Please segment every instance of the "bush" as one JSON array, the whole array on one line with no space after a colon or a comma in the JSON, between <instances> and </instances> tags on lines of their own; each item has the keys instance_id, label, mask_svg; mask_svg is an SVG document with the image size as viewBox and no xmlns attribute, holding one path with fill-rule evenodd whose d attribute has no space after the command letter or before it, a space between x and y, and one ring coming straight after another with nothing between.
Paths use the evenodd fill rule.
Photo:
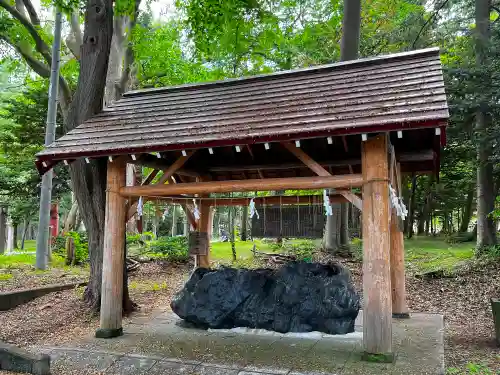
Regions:
<instances>
[{"instance_id":1,"label":"bush","mask_svg":"<svg viewBox=\"0 0 500 375\"><path fill-rule=\"evenodd\" d=\"M483 257L496 259L500 258L500 244L493 246L488 246L478 249L476 249L475 255L478 257Z\"/></svg>"},{"instance_id":2,"label":"bush","mask_svg":"<svg viewBox=\"0 0 500 375\"><path fill-rule=\"evenodd\" d=\"M186 237L182 236L176 237L161 237L157 240L151 242L149 252L160 255L166 259L173 262L186 262L189 260L188 247L188 241Z\"/></svg>"},{"instance_id":3,"label":"bush","mask_svg":"<svg viewBox=\"0 0 500 375\"><path fill-rule=\"evenodd\" d=\"M446 242L452 244L468 242L471 242L476 240L476 235L472 232L458 232L460 233L455 233L450 235L446 237Z\"/></svg>"},{"instance_id":4,"label":"bush","mask_svg":"<svg viewBox=\"0 0 500 375\"><path fill-rule=\"evenodd\" d=\"M143 246L144 245L148 242L152 241L155 239L155 235L151 232L145 232L141 234L128 234L126 237L126 241L127 245L139 245Z\"/></svg>"},{"instance_id":5,"label":"bush","mask_svg":"<svg viewBox=\"0 0 500 375\"><path fill-rule=\"evenodd\" d=\"M75 264L82 264L88 261L89 256L88 245L88 241L86 233L81 233L72 231L66 233L62 236L57 236L55 242L55 246L54 253L61 255L61 256L66 257L66 241L68 237L72 237L74 239L75 251Z\"/></svg>"},{"instance_id":6,"label":"bush","mask_svg":"<svg viewBox=\"0 0 500 375\"><path fill-rule=\"evenodd\" d=\"M297 258L297 260L302 260L307 262L311 262L313 257L314 252L316 251L316 247L313 241L309 240L301 240L300 242L294 243L287 243L283 245L285 252L291 255L295 255Z\"/></svg>"},{"instance_id":7,"label":"bush","mask_svg":"<svg viewBox=\"0 0 500 375\"><path fill-rule=\"evenodd\" d=\"M464 374L475 375L492 375L496 374L495 370L491 368L486 365L477 363L468 363L463 370L455 367L451 368L448 368L446 374L449 375L460 375Z\"/></svg>"},{"instance_id":8,"label":"bush","mask_svg":"<svg viewBox=\"0 0 500 375\"><path fill-rule=\"evenodd\" d=\"M66 240L67 237L64 235L59 235L54 238L54 245L53 243L54 252L61 253L63 253L65 248Z\"/></svg>"}]
</instances>

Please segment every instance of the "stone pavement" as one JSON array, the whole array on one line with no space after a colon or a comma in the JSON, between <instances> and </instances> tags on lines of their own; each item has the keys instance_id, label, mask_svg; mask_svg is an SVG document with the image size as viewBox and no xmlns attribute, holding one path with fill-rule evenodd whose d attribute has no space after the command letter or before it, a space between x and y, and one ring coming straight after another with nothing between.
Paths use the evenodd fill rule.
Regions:
<instances>
[{"instance_id":1,"label":"stone pavement","mask_svg":"<svg viewBox=\"0 0 500 375\"><path fill-rule=\"evenodd\" d=\"M361 361L362 345L362 318L358 320L355 333L343 336L332 336L319 334L281 334L258 330L247 330L243 332L225 331L206 331L187 327L171 313L158 312L151 317L136 317L124 326L124 336L106 340L89 337L69 347L50 347L43 350L52 356L52 373L103 374L120 374L129 375L150 374L223 375L263 375L278 374L297 375L306 374L314 375L325 374L348 375L386 374L403 375L444 374L443 318L439 315L427 314L413 314L411 319L393 321L393 337L396 360L390 364L380 364Z\"/></svg>"}]
</instances>

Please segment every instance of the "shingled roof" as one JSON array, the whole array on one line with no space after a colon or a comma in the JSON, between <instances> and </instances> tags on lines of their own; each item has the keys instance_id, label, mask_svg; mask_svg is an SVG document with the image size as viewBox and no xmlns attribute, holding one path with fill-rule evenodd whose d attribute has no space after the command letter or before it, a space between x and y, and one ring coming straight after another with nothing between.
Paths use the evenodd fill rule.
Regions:
<instances>
[{"instance_id":1,"label":"shingled roof","mask_svg":"<svg viewBox=\"0 0 500 375\"><path fill-rule=\"evenodd\" d=\"M38 169L45 169L39 164L52 165L60 160L146 152L192 149L328 136L441 126L447 125L448 113L439 50L434 48L423 50L358 60L252 77L155 89L138 90L126 93L122 99L60 138L37 155Z\"/></svg>"}]
</instances>

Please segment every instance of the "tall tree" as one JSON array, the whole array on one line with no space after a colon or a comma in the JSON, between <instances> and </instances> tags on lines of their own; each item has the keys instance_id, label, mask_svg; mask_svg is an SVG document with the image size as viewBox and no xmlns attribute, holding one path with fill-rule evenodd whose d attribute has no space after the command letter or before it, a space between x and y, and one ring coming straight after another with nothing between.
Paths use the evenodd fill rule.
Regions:
<instances>
[{"instance_id":1,"label":"tall tree","mask_svg":"<svg viewBox=\"0 0 500 375\"><path fill-rule=\"evenodd\" d=\"M79 14L68 10L70 23L71 37L66 39L66 46L74 56L80 67L75 71L77 65L68 63L74 70L68 71L68 66L63 67L60 82L59 104L64 120L64 131L69 131L102 110L113 34L113 3L109 0L88 0L85 2L84 31L82 35L79 23ZM90 263L90 279L84 295L85 300L95 309L99 309L102 274L106 171L106 160L97 159L88 164L81 161L75 161L70 167L70 174L75 195L80 208L80 212L88 232ZM5 0L0 0L1 13L0 40L13 48L33 71L43 78L49 78L51 59L49 46L46 42L51 40L45 33L35 9L29 0L18 1L15 7ZM131 14L138 9L137 2L121 0L114 3L118 17L127 12ZM125 287L124 300L124 312L131 308L128 297L128 291ZM76 90L72 91L74 80L77 80Z\"/></svg>"},{"instance_id":2,"label":"tall tree","mask_svg":"<svg viewBox=\"0 0 500 375\"><path fill-rule=\"evenodd\" d=\"M342 61L357 59L359 54L361 18L361 0L344 0L344 13L342 29L342 35L340 52L340 56ZM348 225L349 217L349 203L342 203L337 214L338 208L334 210L334 215L327 216L327 220L325 225L324 244L325 249L331 252L341 248L343 252L349 245L349 229Z\"/></svg>"},{"instance_id":3,"label":"tall tree","mask_svg":"<svg viewBox=\"0 0 500 375\"><path fill-rule=\"evenodd\" d=\"M361 17L361 0L344 0L344 14L342 30L341 51L340 49L341 61L354 60L358 58L359 54L360 37ZM349 229L348 225L349 219L349 207L350 203L344 203L341 205L340 222L340 245L343 247L349 247Z\"/></svg>"},{"instance_id":4,"label":"tall tree","mask_svg":"<svg viewBox=\"0 0 500 375\"><path fill-rule=\"evenodd\" d=\"M491 246L496 244L496 230L494 221L491 215L495 207L494 177L493 173L492 152L493 145L489 132L492 124L491 109L487 107L490 100L487 95L492 91L489 89L490 81L487 76L483 78L484 89L480 94L480 100L476 115L477 147L477 157L478 161L477 170L477 246L480 250L486 247ZM476 20L475 35L475 43L476 61L478 69L481 69L483 75L489 75L490 71L489 67L490 63L489 51L490 45L490 22L491 0L475 0L475 16Z\"/></svg>"}]
</instances>

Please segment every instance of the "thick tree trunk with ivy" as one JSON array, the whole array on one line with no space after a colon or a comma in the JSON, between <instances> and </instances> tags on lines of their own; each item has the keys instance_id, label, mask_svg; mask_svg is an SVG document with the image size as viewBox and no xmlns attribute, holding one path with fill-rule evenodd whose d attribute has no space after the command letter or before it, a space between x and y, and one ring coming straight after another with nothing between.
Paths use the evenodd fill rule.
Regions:
<instances>
[{"instance_id":1,"label":"thick tree trunk with ivy","mask_svg":"<svg viewBox=\"0 0 500 375\"><path fill-rule=\"evenodd\" d=\"M490 20L491 0L475 0L476 27L475 31L476 41L476 62L478 69L486 70L486 74L483 73L484 78L482 83L483 89L480 94L479 108L476 114L477 154L477 249L479 250L496 244L496 230L494 221L490 214L494 209L495 194L494 189L493 164L490 158L493 152L493 147L491 137L489 133L492 124L492 120L487 97L490 93L490 79L486 78L490 74L489 69L490 25Z\"/></svg>"},{"instance_id":2,"label":"thick tree trunk with ivy","mask_svg":"<svg viewBox=\"0 0 500 375\"><path fill-rule=\"evenodd\" d=\"M86 7L83 43L80 49L80 70L77 88L72 101L65 124L67 132L74 128L102 110L105 86L113 27L113 9L111 0L89 0ZM84 299L97 311L100 306L103 253L104 225L106 194L106 172L107 160L103 158L93 160L88 164L82 160L78 160L71 164L70 173L74 191L88 235L90 266L90 274L89 283L84 294ZM132 304L128 295L128 289L124 288L124 312L130 311Z\"/></svg>"}]
</instances>

